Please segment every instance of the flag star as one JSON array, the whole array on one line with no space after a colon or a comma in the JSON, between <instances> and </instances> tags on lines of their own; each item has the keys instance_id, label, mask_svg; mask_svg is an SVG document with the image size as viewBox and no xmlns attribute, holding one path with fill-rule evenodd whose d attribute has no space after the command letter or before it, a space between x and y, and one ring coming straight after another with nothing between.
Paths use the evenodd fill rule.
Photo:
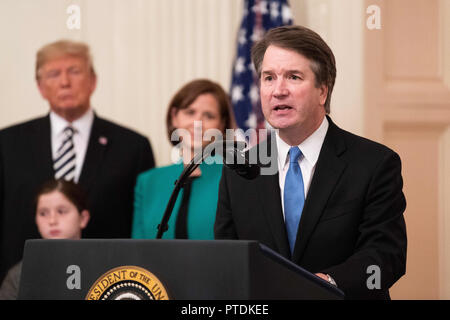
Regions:
<instances>
[{"instance_id":1,"label":"flag star","mask_svg":"<svg viewBox=\"0 0 450 320\"><path fill-rule=\"evenodd\" d=\"M270 12L271 18L272 20L276 20L278 18L279 14L279 3L277 2L271 2L270 5Z\"/></svg>"},{"instance_id":2,"label":"flag star","mask_svg":"<svg viewBox=\"0 0 450 320\"><path fill-rule=\"evenodd\" d=\"M245 126L246 124L248 128L256 128L257 126L257 117L255 113L253 112L251 112L245 123Z\"/></svg>"},{"instance_id":3,"label":"flag star","mask_svg":"<svg viewBox=\"0 0 450 320\"><path fill-rule=\"evenodd\" d=\"M292 17L292 13L289 6L284 4L282 6L282 12L281 12L283 23L287 24L288 23L291 21Z\"/></svg>"},{"instance_id":4,"label":"flag star","mask_svg":"<svg viewBox=\"0 0 450 320\"><path fill-rule=\"evenodd\" d=\"M253 30L253 34L251 36L251 40L254 42L258 41L262 38L264 33L263 29L259 28L260 27L255 26Z\"/></svg>"},{"instance_id":5,"label":"flag star","mask_svg":"<svg viewBox=\"0 0 450 320\"><path fill-rule=\"evenodd\" d=\"M253 63L251 61L248 65L249 70L251 70L254 75L256 75L256 71Z\"/></svg>"},{"instance_id":6,"label":"flag star","mask_svg":"<svg viewBox=\"0 0 450 320\"><path fill-rule=\"evenodd\" d=\"M255 84L252 84L249 94L252 104L256 104L257 103L259 99L259 95L258 88Z\"/></svg>"},{"instance_id":7,"label":"flag star","mask_svg":"<svg viewBox=\"0 0 450 320\"><path fill-rule=\"evenodd\" d=\"M267 5L268 5L267 1L263 0L260 3L260 8L261 14L268 14L268 10Z\"/></svg>"},{"instance_id":8,"label":"flag star","mask_svg":"<svg viewBox=\"0 0 450 320\"><path fill-rule=\"evenodd\" d=\"M239 85L237 85L232 88L231 97L233 103L237 103L238 101L243 100L244 96L243 95L243 86Z\"/></svg>"},{"instance_id":9,"label":"flag star","mask_svg":"<svg viewBox=\"0 0 450 320\"><path fill-rule=\"evenodd\" d=\"M244 29L240 29L239 32L238 37L238 41L240 45L244 45L247 41L246 36L246 30Z\"/></svg>"},{"instance_id":10,"label":"flag star","mask_svg":"<svg viewBox=\"0 0 450 320\"><path fill-rule=\"evenodd\" d=\"M254 5L252 9L253 12L262 14L263 15L264 15L268 13L267 4L268 4L267 1L263 0L256 4Z\"/></svg>"},{"instance_id":11,"label":"flag star","mask_svg":"<svg viewBox=\"0 0 450 320\"><path fill-rule=\"evenodd\" d=\"M245 19L247 17L248 13L248 8L246 7L244 7L243 14L243 18Z\"/></svg>"},{"instance_id":12,"label":"flag star","mask_svg":"<svg viewBox=\"0 0 450 320\"><path fill-rule=\"evenodd\" d=\"M245 63L245 58L243 57L239 57L236 59L234 71L236 75L238 75L246 70Z\"/></svg>"}]
</instances>

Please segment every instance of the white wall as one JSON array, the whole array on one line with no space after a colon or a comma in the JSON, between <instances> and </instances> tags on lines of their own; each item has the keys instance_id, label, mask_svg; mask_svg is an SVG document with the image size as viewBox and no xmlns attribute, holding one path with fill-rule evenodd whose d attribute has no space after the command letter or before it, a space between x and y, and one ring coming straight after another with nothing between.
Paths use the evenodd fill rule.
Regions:
<instances>
[{"instance_id":1,"label":"white wall","mask_svg":"<svg viewBox=\"0 0 450 320\"><path fill-rule=\"evenodd\" d=\"M62 38L82 40L90 44L94 57L94 63L99 77L98 86L92 98L93 105L98 114L136 130L148 136L152 142L158 166L170 162L170 145L167 140L164 121L167 104L177 89L186 82L197 77L206 77L221 83L225 89L229 88L232 62L235 52L235 41L242 14L242 0L33 0L0 0L0 38L2 42L0 54L0 128L44 114L49 110L46 102L40 97L34 81L35 52L44 44ZM332 102L332 117L338 124L358 134L363 134L362 75L362 31L365 14L362 0L290 0L295 23L310 26L321 34L333 49L337 59L338 75ZM70 15L65 11L70 4L78 4L81 9L81 30L69 30L65 24Z\"/></svg>"},{"instance_id":2,"label":"white wall","mask_svg":"<svg viewBox=\"0 0 450 320\"><path fill-rule=\"evenodd\" d=\"M363 73L364 68L363 63L363 33L365 26L366 15L363 0L347 0L343 1L333 0L307 0L303 1L306 13L304 18L305 22L297 22L307 26L319 33L332 49L336 59L337 74L335 86L333 91L331 109L331 116L336 123L347 130L359 135L364 135L364 109L363 102L364 98Z\"/></svg>"}]
</instances>

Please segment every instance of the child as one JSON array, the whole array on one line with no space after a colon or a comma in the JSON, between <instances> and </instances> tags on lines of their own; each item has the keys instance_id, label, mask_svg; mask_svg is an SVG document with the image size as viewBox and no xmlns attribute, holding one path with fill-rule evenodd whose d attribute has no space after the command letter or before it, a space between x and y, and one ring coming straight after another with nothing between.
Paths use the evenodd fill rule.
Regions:
<instances>
[{"instance_id":1,"label":"child","mask_svg":"<svg viewBox=\"0 0 450 320\"><path fill-rule=\"evenodd\" d=\"M87 202L86 197L82 190L75 183L63 180L51 180L43 185L37 194L36 201L36 206L35 219L40 235L45 239L69 239L76 240L81 238L81 232L87 225L90 218L90 214L87 208ZM22 263L21 261L10 269L0 288L0 299L17 299Z\"/></svg>"}]
</instances>

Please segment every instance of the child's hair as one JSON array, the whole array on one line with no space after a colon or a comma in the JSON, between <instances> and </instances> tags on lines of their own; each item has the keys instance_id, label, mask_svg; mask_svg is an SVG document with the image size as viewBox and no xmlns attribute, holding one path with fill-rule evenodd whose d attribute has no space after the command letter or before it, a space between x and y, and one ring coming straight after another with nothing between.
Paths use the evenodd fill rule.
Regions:
<instances>
[{"instance_id":1,"label":"child's hair","mask_svg":"<svg viewBox=\"0 0 450 320\"><path fill-rule=\"evenodd\" d=\"M35 202L37 208L39 198L41 195L50 193L54 191L58 191L62 193L69 201L73 203L79 212L80 213L84 210L88 210L88 206L87 197L85 193L79 185L73 182L60 179L57 180L53 179L46 182L41 186L36 195Z\"/></svg>"}]
</instances>

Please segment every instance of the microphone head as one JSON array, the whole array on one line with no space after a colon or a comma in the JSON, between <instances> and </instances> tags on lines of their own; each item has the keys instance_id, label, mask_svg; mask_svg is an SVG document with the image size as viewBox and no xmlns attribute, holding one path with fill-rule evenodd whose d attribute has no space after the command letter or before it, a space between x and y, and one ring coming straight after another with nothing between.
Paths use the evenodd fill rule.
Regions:
<instances>
[{"instance_id":1,"label":"microphone head","mask_svg":"<svg viewBox=\"0 0 450 320\"><path fill-rule=\"evenodd\" d=\"M239 175L249 180L254 179L260 175L260 168L258 164L251 164L245 151L247 143L243 141L225 140L221 140L210 144L205 149L205 153L209 155L213 155L219 154L222 156L224 165L233 170Z\"/></svg>"},{"instance_id":2,"label":"microphone head","mask_svg":"<svg viewBox=\"0 0 450 320\"><path fill-rule=\"evenodd\" d=\"M246 179L250 180L254 179L260 175L260 168L258 164L251 164L248 158L248 154L244 151L247 146L246 142L240 141L233 141L232 143L225 141L224 144L224 164L233 170L239 175Z\"/></svg>"}]
</instances>

